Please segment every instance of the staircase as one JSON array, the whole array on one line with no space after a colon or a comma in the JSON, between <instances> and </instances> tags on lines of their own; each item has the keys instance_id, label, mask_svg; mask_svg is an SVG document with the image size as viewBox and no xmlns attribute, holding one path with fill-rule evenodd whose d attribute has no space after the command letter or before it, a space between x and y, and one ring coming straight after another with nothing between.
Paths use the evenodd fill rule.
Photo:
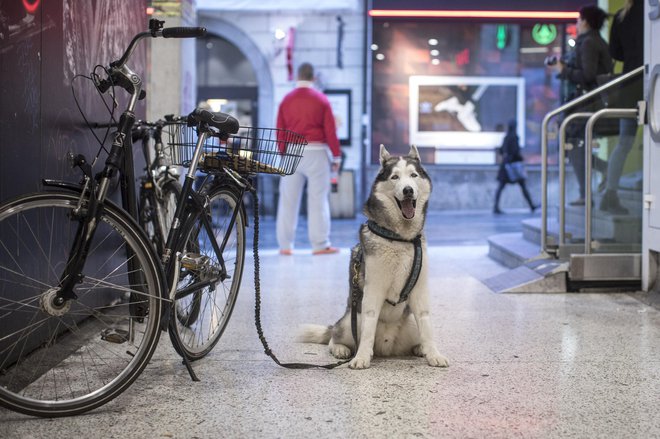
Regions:
<instances>
[{"instance_id":1,"label":"staircase","mask_svg":"<svg viewBox=\"0 0 660 439\"><path fill-rule=\"evenodd\" d=\"M598 210L602 195L595 195L592 222L593 255L584 255L584 206L569 206L566 210L565 244L559 247L558 258L542 254L541 243L541 217L522 220L520 232L494 235L488 238L489 257L512 270L484 282L495 292L559 292L587 286L620 288L629 285L636 286L636 275L641 251L642 207L642 197L639 191L619 190L620 203L630 211L628 215L617 215ZM559 243L559 225L556 217L558 208L552 210L553 217L548 219L548 243ZM617 273L617 278L608 277L610 273Z\"/></svg>"}]
</instances>

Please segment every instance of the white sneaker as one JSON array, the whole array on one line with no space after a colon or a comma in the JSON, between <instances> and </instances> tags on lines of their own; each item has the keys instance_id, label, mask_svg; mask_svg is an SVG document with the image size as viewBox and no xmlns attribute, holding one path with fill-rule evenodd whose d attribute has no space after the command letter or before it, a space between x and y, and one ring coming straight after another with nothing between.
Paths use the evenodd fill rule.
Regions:
<instances>
[{"instance_id":1,"label":"white sneaker","mask_svg":"<svg viewBox=\"0 0 660 439\"><path fill-rule=\"evenodd\" d=\"M458 119L468 131L477 132L481 132L481 127L480 123L476 119L475 107L472 101L467 101L457 113L457 117Z\"/></svg>"},{"instance_id":2,"label":"white sneaker","mask_svg":"<svg viewBox=\"0 0 660 439\"><path fill-rule=\"evenodd\" d=\"M454 95L450 98L442 101L433 108L437 112L445 111L454 114L467 131L474 131L478 132L481 131L481 126L476 118L474 102L468 101L462 105Z\"/></svg>"},{"instance_id":3,"label":"white sneaker","mask_svg":"<svg viewBox=\"0 0 660 439\"><path fill-rule=\"evenodd\" d=\"M452 113L458 113L462 106L456 97L453 96L450 98L442 101L437 104L434 109L436 112L440 112L444 111Z\"/></svg>"}]
</instances>

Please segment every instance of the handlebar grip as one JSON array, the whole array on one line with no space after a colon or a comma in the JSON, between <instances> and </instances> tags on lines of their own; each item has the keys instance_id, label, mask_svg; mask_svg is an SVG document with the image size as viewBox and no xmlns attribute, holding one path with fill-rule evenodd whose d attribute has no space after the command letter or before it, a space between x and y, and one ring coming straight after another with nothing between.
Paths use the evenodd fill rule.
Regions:
<instances>
[{"instance_id":1,"label":"handlebar grip","mask_svg":"<svg viewBox=\"0 0 660 439\"><path fill-rule=\"evenodd\" d=\"M162 36L165 38L193 38L205 36L207 32L206 28L200 27L171 27L162 29Z\"/></svg>"}]
</instances>

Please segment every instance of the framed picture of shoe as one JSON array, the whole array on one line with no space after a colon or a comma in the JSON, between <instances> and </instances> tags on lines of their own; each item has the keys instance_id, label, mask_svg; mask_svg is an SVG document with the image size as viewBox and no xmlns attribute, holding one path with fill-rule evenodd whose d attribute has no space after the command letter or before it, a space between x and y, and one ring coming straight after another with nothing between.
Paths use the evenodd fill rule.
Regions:
<instances>
[{"instance_id":1,"label":"framed picture of shoe","mask_svg":"<svg viewBox=\"0 0 660 439\"><path fill-rule=\"evenodd\" d=\"M504 128L510 119L518 121L518 133L521 145L525 145L525 93L525 79L521 77L433 76L411 76L409 79L410 143L419 146L436 148L436 163L461 163L469 157L472 163L485 164L494 163L495 157L494 150L501 145L504 134ZM470 154L465 154L465 150L470 150Z\"/></svg>"},{"instance_id":2,"label":"framed picture of shoe","mask_svg":"<svg viewBox=\"0 0 660 439\"><path fill-rule=\"evenodd\" d=\"M324 92L328 99L333 110L337 132L337 135L341 145L348 146L351 144L351 89L326 89Z\"/></svg>"}]
</instances>

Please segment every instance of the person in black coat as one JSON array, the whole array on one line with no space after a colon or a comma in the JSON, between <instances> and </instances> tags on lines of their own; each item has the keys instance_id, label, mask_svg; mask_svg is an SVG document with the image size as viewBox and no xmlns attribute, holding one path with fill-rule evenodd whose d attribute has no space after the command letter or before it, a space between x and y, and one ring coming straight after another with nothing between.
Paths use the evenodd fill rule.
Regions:
<instances>
[{"instance_id":1,"label":"person in black coat","mask_svg":"<svg viewBox=\"0 0 660 439\"><path fill-rule=\"evenodd\" d=\"M502 160L498 171L497 178L499 184L496 192L493 213L498 214L503 214L499 207L499 202L502 191L507 184L516 183L520 186L522 193L528 204L532 213L538 208L538 205L534 204L527 188L525 178L520 178L515 181L510 178L506 168L507 164L518 162L523 162L523 158L520 151L519 138L517 134L517 124L515 120L511 120L508 124L507 131L500 149Z\"/></svg>"},{"instance_id":2,"label":"person in black coat","mask_svg":"<svg viewBox=\"0 0 660 439\"><path fill-rule=\"evenodd\" d=\"M643 36L644 24L644 5L642 0L627 0L625 6L617 12L612 23L609 46L612 58L623 62L622 73L627 73L642 65L644 61L644 40ZM600 210L615 214L627 214L628 210L620 204L617 192L625 161L634 143L638 128L636 119L621 118L619 122L619 136L617 144L612 153L608 162L606 190L599 206ZM643 93L641 83L622 87L621 93L625 95L627 102L623 102L626 108L635 108Z\"/></svg>"},{"instance_id":3,"label":"person in black coat","mask_svg":"<svg viewBox=\"0 0 660 439\"><path fill-rule=\"evenodd\" d=\"M574 63L567 64L561 59L554 67L558 73L558 78L568 81L574 86L574 93L567 97L569 101L597 87L597 76L610 73L612 69L612 61L608 44L599 33L608 16L605 11L594 5L581 7L577 24L577 30L578 34L574 51ZM572 130L567 130L568 142L574 147L566 152L572 165L578 182L579 190L579 198L568 204L575 206L585 205L585 152L583 148L584 144L584 125L572 124L571 128L578 128L578 134ZM593 169L604 174L607 170L607 163L601 159L592 155Z\"/></svg>"}]
</instances>

